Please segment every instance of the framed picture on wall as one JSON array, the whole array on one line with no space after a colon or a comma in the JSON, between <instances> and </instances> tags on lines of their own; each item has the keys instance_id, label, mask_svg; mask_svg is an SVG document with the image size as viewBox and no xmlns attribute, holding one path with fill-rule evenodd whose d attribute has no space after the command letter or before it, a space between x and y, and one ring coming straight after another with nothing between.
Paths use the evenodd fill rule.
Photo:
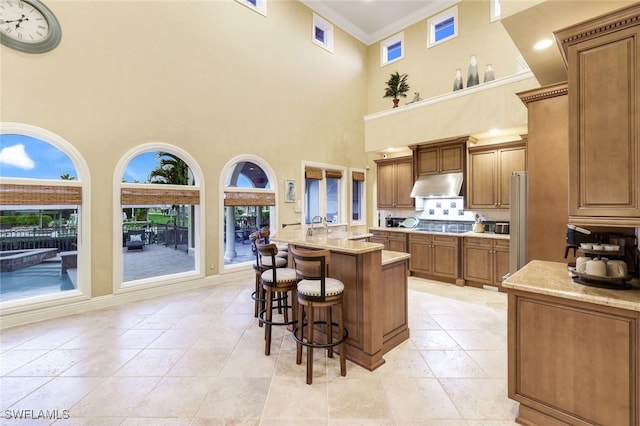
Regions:
<instances>
[{"instance_id":1,"label":"framed picture on wall","mask_svg":"<svg viewBox=\"0 0 640 426\"><path fill-rule=\"evenodd\" d=\"M295 202L296 200L296 195L295 180L289 179L284 179L285 202Z\"/></svg>"}]
</instances>

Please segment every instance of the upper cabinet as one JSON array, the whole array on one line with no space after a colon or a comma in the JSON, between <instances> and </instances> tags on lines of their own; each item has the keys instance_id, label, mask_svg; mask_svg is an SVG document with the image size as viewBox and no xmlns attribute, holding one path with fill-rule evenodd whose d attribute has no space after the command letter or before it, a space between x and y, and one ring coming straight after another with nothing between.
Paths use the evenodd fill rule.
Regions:
<instances>
[{"instance_id":1,"label":"upper cabinet","mask_svg":"<svg viewBox=\"0 0 640 426\"><path fill-rule=\"evenodd\" d=\"M484 210L489 209L510 209L510 179L512 171L526 171L526 141L513 143L474 147L469 148L468 185L468 208Z\"/></svg>"},{"instance_id":2,"label":"upper cabinet","mask_svg":"<svg viewBox=\"0 0 640 426\"><path fill-rule=\"evenodd\" d=\"M420 145L415 145L410 147L414 152L415 171L417 176L431 175L435 174L459 172L465 172L466 144L470 137L464 137Z\"/></svg>"},{"instance_id":3,"label":"upper cabinet","mask_svg":"<svg viewBox=\"0 0 640 426\"><path fill-rule=\"evenodd\" d=\"M602 224L636 227L640 226L640 40L640 3L556 32L555 36L561 46L568 72L569 114L569 218L570 223L595 225Z\"/></svg>"},{"instance_id":4,"label":"upper cabinet","mask_svg":"<svg viewBox=\"0 0 640 426\"><path fill-rule=\"evenodd\" d=\"M414 201L410 194L414 183L413 168L413 158L410 156L397 158L376 160L377 168L377 204L378 208L414 208Z\"/></svg>"}]
</instances>

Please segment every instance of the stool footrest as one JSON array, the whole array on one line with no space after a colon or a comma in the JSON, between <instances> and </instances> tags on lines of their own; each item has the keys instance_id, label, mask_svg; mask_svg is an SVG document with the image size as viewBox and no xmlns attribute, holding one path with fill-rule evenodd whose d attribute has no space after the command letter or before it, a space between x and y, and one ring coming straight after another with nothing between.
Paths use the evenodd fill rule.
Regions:
<instances>
[{"instance_id":1,"label":"stool footrest","mask_svg":"<svg viewBox=\"0 0 640 426\"><path fill-rule=\"evenodd\" d=\"M297 323L297 319L292 319L288 321L276 322L278 321L269 321L264 318L265 312L266 314L266 309L262 309L258 315L258 319L261 323L279 326L292 325ZM276 306L271 307L271 310L277 310L280 308L285 309L294 308L290 305L284 305L280 307Z\"/></svg>"},{"instance_id":2,"label":"stool footrest","mask_svg":"<svg viewBox=\"0 0 640 426\"><path fill-rule=\"evenodd\" d=\"M342 339L331 342L323 343L325 344L319 343L309 342L304 339L304 335L301 340L297 336L298 329L297 325L292 328L292 335L294 340L298 343L306 347L319 348L328 348L337 346L346 341L348 337L348 330L345 328L343 328L343 335ZM314 325L326 325L329 324L325 321L314 321ZM332 327L337 327L340 325L336 323L331 323ZM309 325L305 322L303 326L305 327Z\"/></svg>"}]
</instances>

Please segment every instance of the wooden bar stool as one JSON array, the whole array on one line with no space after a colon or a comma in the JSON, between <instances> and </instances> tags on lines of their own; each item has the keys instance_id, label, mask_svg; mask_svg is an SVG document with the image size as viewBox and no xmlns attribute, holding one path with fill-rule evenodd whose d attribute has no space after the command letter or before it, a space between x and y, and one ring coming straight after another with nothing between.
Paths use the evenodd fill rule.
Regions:
<instances>
[{"instance_id":1,"label":"wooden bar stool","mask_svg":"<svg viewBox=\"0 0 640 426\"><path fill-rule=\"evenodd\" d=\"M333 348L339 345L340 367L341 376L346 376L345 342L348 336L348 332L344 325L343 301L344 285L341 281L327 276L330 254L330 250L309 250L290 247L290 251L296 271L300 280L297 285L298 301L298 322L293 331L293 335L296 342L296 363L300 364L302 360L302 346L307 346L306 384L311 384L313 373L313 348L319 348L327 349L329 358L333 358ZM326 337L325 343L314 341L314 329L316 325L323 326ZM325 309L325 319L314 319L317 310ZM332 308L337 310L337 321L333 322ZM338 332L338 338L334 339L334 326Z\"/></svg>"},{"instance_id":2,"label":"wooden bar stool","mask_svg":"<svg viewBox=\"0 0 640 426\"><path fill-rule=\"evenodd\" d=\"M273 264L273 259L270 257L263 258L258 251L256 244L261 243L267 239L262 239L261 240L259 230L250 235L250 240L252 245L252 249L256 256L256 260L253 266L256 275L255 278L255 290L252 292L251 297L254 301L254 317L258 317L260 310L264 309L265 300L265 296L261 281L261 276L264 271L270 269ZM275 263L276 267L285 267L287 264L287 259L279 256L275 258ZM263 326L262 322L258 321L259 328Z\"/></svg>"},{"instance_id":3,"label":"wooden bar stool","mask_svg":"<svg viewBox=\"0 0 640 426\"><path fill-rule=\"evenodd\" d=\"M260 322L264 324L265 332L265 355L269 355L270 351L272 330L272 326L284 326L296 324L296 316L297 300L296 293L298 278L295 269L283 267L270 267L261 273L261 282L265 300L263 309L261 309L258 316ZM257 243L256 246L265 266L266 259L270 259L271 264L275 265L278 259L277 254L278 250L276 244L261 244ZM282 311L283 321L273 321L273 310ZM291 318L289 318L289 309L291 309ZM287 295L291 292L291 298Z\"/></svg>"}]
</instances>

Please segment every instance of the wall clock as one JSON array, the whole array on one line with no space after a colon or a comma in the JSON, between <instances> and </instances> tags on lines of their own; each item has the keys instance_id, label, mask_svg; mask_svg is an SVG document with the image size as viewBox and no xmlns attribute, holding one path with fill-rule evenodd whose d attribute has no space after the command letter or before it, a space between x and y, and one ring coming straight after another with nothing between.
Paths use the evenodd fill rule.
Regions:
<instances>
[{"instance_id":1,"label":"wall clock","mask_svg":"<svg viewBox=\"0 0 640 426\"><path fill-rule=\"evenodd\" d=\"M0 0L0 42L9 47L29 53L43 53L53 49L59 44L61 37L61 27L54 14L40 0Z\"/></svg>"}]
</instances>

